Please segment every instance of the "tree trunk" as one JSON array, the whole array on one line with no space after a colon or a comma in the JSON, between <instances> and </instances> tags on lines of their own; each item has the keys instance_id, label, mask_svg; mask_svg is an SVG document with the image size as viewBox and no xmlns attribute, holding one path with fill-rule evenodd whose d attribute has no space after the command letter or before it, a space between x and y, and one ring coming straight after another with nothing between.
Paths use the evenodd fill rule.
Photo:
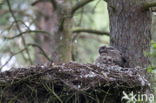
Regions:
<instances>
[{"instance_id":1,"label":"tree trunk","mask_svg":"<svg viewBox=\"0 0 156 103\"><path fill-rule=\"evenodd\" d=\"M50 55L53 62L61 63L64 62L69 62L71 59L71 45L72 37L71 33L72 23L71 16L69 15L71 12L72 1L71 0L61 1L56 1L52 3L47 1L38 3L37 6L39 10L38 16L37 16L39 20L39 24L38 25L40 29L50 33L50 35L40 35L42 36L37 35L36 40L37 43L41 45L44 50ZM36 62L39 63L45 63L45 60L40 56L36 52Z\"/></svg>"},{"instance_id":2,"label":"tree trunk","mask_svg":"<svg viewBox=\"0 0 156 103\"><path fill-rule=\"evenodd\" d=\"M131 67L140 66L145 67L150 64L149 59L146 55L145 57L144 53L145 51L149 51L150 50L151 32L150 34L151 26L151 15L149 11L142 11L141 6L139 3L145 0L139 0L141 1L135 0L108 0L108 7L110 19L110 29L111 36L110 34L111 41L111 45L115 47L120 50L127 61L126 65L127 67Z\"/></svg>"}]
</instances>

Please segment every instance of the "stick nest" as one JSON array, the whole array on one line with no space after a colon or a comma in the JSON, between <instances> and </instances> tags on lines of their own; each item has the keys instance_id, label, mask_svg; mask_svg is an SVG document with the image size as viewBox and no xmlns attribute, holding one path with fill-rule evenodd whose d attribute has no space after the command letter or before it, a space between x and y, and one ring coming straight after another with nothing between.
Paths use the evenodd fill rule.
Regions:
<instances>
[{"instance_id":1,"label":"stick nest","mask_svg":"<svg viewBox=\"0 0 156 103\"><path fill-rule=\"evenodd\" d=\"M146 88L150 86L150 84L145 78L143 74L143 72L141 72L142 68L138 67L134 68L123 68L119 66L115 65L111 66L111 65L104 68L101 68L95 65L91 64L80 64L73 62L69 62L71 63L63 64L56 64L52 63L26 68L17 68L19 69L12 68L11 71L7 71L2 73L0 73L0 92L1 96L0 101L3 103L8 103L6 102L15 103L47 103L47 101L50 101L50 103L65 103L63 102L70 103L75 103L74 101L81 103L89 102L90 103L95 103L98 101L102 102L108 99L110 102L109 98L113 95L116 95L115 99L119 101L118 103L120 103L121 102L118 97L121 97L123 89L124 90L129 91L135 89L141 90L142 88Z\"/></svg>"}]
</instances>

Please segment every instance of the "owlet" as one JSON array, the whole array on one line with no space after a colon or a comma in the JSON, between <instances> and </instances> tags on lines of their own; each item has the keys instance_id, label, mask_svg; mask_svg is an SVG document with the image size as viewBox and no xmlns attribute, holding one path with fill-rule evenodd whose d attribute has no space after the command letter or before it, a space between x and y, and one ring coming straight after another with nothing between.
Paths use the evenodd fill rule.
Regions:
<instances>
[{"instance_id":1,"label":"owlet","mask_svg":"<svg viewBox=\"0 0 156 103\"><path fill-rule=\"evenodd\" d=\"M122 67L123 67L124 64L124 60L122 56L120 51L115 48L111 46L103 46L99 48L99 52L100 56L96 59L95 64L96 65L100 67L102 67L108 65L118 65Z\"/></svg>"}]
</instances>

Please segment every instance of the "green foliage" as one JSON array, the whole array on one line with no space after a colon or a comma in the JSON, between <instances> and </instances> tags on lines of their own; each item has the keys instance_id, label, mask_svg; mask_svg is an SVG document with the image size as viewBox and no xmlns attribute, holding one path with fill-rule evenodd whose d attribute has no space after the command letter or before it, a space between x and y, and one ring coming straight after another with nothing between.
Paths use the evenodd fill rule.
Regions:
<instances>
[{"instance_id":1,"label":"green foliage","mask_svg":"<svg viewBox=\"0 0 156 103\"><path fill-rule=\"evenodd\" d=\"M150 57L151 61L151 67L150 65L147 69L147 72L151 74L150 83L151 81L153 92L155 95L156 97L156 81L155 83L156 79L156 42L152 41L151 42L151 52L146 52L146 56L147 55Z\"/></svg>"},{"instance_id":2,"label":"green foliage","mask_svg":"<svg viewBox=\"0 0 156 103\"><path fill-rule=\"evenodd\" d=\"M155 61L156 57L156 42L152 41L151 42L151 51L149 52L145 52L145 55L150 57L151 61L151 67L150 65L147 69L147 72L150 73L154 70L156 69L156 65Z\"/></svg>"},{"instance_id":3,"label":"green foliage","mask_svg":"<svg viewBox=\"0 0 156 103\"><path fill-rule=\"evenodd\" d=\"M150 73L154 70L156 69L156 66L152 66L148 68L147 71L149 73Z\"/></svg>"}]
</instances>

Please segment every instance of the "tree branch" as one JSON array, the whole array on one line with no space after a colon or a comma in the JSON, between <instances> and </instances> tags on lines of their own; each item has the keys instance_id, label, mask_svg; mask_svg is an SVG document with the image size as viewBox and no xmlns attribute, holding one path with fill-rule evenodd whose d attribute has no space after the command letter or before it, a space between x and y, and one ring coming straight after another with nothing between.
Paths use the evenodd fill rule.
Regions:
<instances>
[{"instance_id":1,"label":"tree branch","mask_svg":"<svg viewBox=\"0 0 156 103\"><path fill-rule=\"evenodd\" d=\"M49 2L49 0L37 0L32 3L30 4L33 6L41 2Z\"/></svg>"},{"instance_id":2,"label":"tree branch","mask_svg":"<svg viewBox=\"0 0 156 103\"><path fill-rule=\"evenodd\" d=\"M105 35L109 36L111 34L108 32L101 31L89 29L80 29L82 28L73 30L73 33L78 33L82 32L95 34L98 35Z\"/></svg>"},{"instance_id":3,"label":"tree branch","mask_svg":"<svg viewBox=\"0 0 156 103\"><path fill-rule=\"evenodd\" d=\"M50 1L54 8L58 7L57 6L57 2L54 0L37 0L35 1L31 4L33 6L41 2L49 2Z\"/></svg>"},{"instance_id":4,"label":"tree branch","mask_svg":"<svg viewBox=\"0 0 156 103\"><path fill-rule=\"evenodd\" d=\"M14 20L16 25L17 30L21 33L22 31L20 28L19 23L18 25L18 20L17 20L11 7L10 1L8 0L6 0L10 13ZM28 59L30 62L30 64L33 64L31 59L30 54L28 50L26 50L27 56L28 54ZM26 47L26 42L24 37L22 35L21 37L24 47Z\"/></svg>"},{"instance_id":5,"label":"tree branch","mask_svg":"<svg viewBox=\"0 0 156 103\"><path fill-rule=\"evenodd\" d=\"M42 48L42 47L39 46L39 45L31 43L27 44L25 48L15 53L11 53L11 55L7 61L0 67L0 72L2 68L8 64L13 57L27 50L28 50L28 48L29 46L36 47L40 50L42 54L48 61L52 61L47 54Z\"/></svg>"},{"instance_id":6,"label":"tree branch","mask_svg":"<svg viewBox=\"0 0 156 103\"><path fill-rule=\"evenodd\" d=\"M55 10L57 7L57 2L54 0L50 0L50 1L52 4Z\"/></svg>"},{"instance_id":7,"label":"tree branch","mask_svg":"<svg viewBox=\"0 0 156 103\"><path fill-rule=\"evenodd\" d=\"M2 6L4 4L0 2L0 6Z\"/></svg>"},{"instance_id":8,"label":"tree branch","mask_svg":"<svg viewBox=\"0 0 156 103\"><path fill-rule=\"evenodd\" d=\"M92 1L95 1L93 0L81 0L81 1L76 4L76 5L72 7L72 13L71 11L72 15L79 9Z\"/></svg>"},{"instance_id":9,"label":"tree branch","mask_svg":"<svg viewBox=\"0 0 156 103\"><path fill-rule=\"evenodd\" d=\"M148 8L156 7L156 1L152 2L146 2L142 3L143 12L144 11L150 9Z\"/></svg>"},{"instance_id":10,"label":"tree branch","mask_svg":"<svg viewBox=\"0 0 156 103\"><path fill-rule=\"evenodd\" d=\"M21 50L16 53L12 53L12 54L6 62L0 67L0 72L2 68L8 64L13 57L20 53L24 52L27 48L25 48Z\"/></svg>"},{"instance_id":11,"label":"tree branch","mask_svg":"<svg viewBox=\"0 0 156 103\"><path fill-rule=\"evenodd\" d=\"M14 39L23 35L24 34L33 32L36 33L44 33L49 34L49 32L37 30L30 30L28 31L22 32L17 35L10 37L3 36L5 37L2 38L9 40Z\"/></svg>"},{"instance_id":12,"label":"tree branch","mask_svg":"<svg viewBox=\"0 0 156 103\"><path fill-rule=\"evenodd\" d=\"M28 46L37 47L41 52L42 54L47 60L52 62L52 61L47 54L43 49L42 47L37 44L30 43L26 45Z\"/></svg>"}]
</instances>

